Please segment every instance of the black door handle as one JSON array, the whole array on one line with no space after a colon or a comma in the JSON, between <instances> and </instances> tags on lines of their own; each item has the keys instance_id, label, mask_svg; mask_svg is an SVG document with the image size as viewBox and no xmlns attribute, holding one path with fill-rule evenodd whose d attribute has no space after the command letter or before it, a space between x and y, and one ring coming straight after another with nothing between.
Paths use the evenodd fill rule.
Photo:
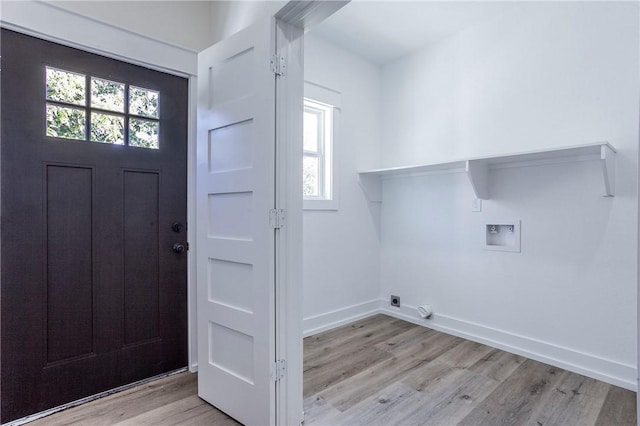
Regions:
<instances>
[{"instance_id":1,"label":"black door handle","mask_svg":"<svg viewBox=\"0 0 640 426\"><path fill-rule=\"evenodd\" d=\"M172 248L172 249L174 252L179 254L184 252L185 251L185 247L184 245L179 243L175 243Z\"/></svg>"}]
</instances>

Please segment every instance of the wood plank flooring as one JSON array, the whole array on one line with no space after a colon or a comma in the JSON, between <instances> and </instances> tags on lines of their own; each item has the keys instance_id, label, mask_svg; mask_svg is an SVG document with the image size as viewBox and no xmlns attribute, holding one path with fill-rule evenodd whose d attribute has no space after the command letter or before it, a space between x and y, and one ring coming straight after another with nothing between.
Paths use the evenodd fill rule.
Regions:
<instances>
[{"instance_id":1,"label":"wood plank flooring","mask_svg":"<svg viewBox=\"0 0 640 426\"><path fill-rule=\"evenodd\" d=\"M156 425L160 426L183 425L213 425L217 426L238 425L236 421L203 401L197 395L197 374L186 372L168 377L90 402L28 423L29 426L52 426L75 425L97 426L116 425Z\"/></svg>"},{"instance_id":2,"label":"wood plank flooring","mask_svg":"<svg viewBox=\"0 0 640 426\"><path fill-rule=\"evenodd\" d=\"M588 425L619 426L636 425L636 393L496 349L382 315L378 315L304 339L304 395L305 425L514 425ZM197 374L182 373L34 421L29 426L86 425L237 425L236 421L197 398Z\"/></svg>"},{"instance_id":3,"label":"wood plank flooring","mask_svg":"<svg viewBox=\"0 0 640 426\"><path fill-rule=\"evenodd\" d=\"M305 425L451 425L490 426L505 425L592 425L613 426L636 425L636 393L609 384L483 345L382 315L377 315L304 340Z\"/></svg>"}]
</instances>

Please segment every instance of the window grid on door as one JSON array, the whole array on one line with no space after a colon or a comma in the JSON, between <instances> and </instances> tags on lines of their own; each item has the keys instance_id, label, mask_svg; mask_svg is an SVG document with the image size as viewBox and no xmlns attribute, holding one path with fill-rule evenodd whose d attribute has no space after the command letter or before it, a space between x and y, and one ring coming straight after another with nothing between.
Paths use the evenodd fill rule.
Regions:
<instances>
[{"instance_id":1,"label":"window grid on door","mask_svg":"<svg viewBox=\"0 0 640 426\"><path fill-rule=\"evenodd\" d=\"M143 148L158 149L160 124L159 116L160 94L156 91L95 76L88 75L46 66L46 93L45 97L46 119L46 136L71 140L78 140Z\"/></svg>"}]
</instances>

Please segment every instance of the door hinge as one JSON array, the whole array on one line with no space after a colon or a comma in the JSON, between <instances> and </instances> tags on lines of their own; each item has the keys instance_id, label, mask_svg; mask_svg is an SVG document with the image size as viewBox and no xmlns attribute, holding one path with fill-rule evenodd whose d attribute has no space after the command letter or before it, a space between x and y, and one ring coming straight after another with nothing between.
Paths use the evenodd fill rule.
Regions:
<instances>
[{"instance_id":1,"label":"door hinge","mask_svg":"<svg viewBox=\"0 0 640 426\"><path fill-rule=\"evenodd\" d=\"M275 361L272 366L272 379L275 383L283 379L286 373L286 360L282 359Z\"/></svg>"},{"instance_id":2,"label":"door hinge","mask_svg":"<svg viewBox=\"0 0 640 426\"><path fill-rule=\"evenodd\" d=\"M272 229L279 229L284 226L285 218L285 209L271 209L269 212L269 219L270 225Z\"/></svg>"},{"instance_id":3,"label":"door hinge","mask_svg":"<svg viewBox=\"0 0 640 426\"><path fill-rule=\"evenodd\" d=\"M276 54L273 54L270 61L271 67L272 72L278 76L285 76L286 66L286 61L284 57L280 55Z\"/></svg>"}]
</instances>

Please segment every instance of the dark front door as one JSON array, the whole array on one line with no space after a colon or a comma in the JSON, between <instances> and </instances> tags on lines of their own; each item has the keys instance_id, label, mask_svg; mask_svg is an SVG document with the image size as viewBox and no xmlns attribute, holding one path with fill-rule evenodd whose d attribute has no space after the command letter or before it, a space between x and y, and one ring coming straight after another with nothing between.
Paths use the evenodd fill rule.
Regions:
<instances>
[{"instance_id":1,"label":"dark front door","mask_svg":"<svg viewBox=\"0 0 640 426\"><path fill-rule=\"evenodd\" d=\"M1 46L1 161L0 306L1 422L5 422L123 385L182 367L187 365L186 251L186 227L187 80L2 29Z\"/></svg>"}]
</instances>

